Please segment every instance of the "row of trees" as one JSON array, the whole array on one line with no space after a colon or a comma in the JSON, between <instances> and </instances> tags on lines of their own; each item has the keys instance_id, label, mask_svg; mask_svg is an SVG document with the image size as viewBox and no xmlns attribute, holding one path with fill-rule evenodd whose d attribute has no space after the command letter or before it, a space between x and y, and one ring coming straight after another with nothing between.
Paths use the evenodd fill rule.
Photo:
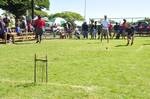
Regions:
<instances>
[{"instance_id":1,"label":"row of trees","mask_svg":"<svg viewBox=\"0 0 150 99\"><path fill-rule=\"evenodd\" d=\"M60 17L65 19L69 21L74 20L84 20L83 16L82 16L79 14L75 12L73 12L65 11L65 12L53 14L49 16L51 17L48 18L52 19L50 18Z\"/></svg>"},{"instance_id":2,"label":"row of trees","mask_svg":"<svg viewBox=\"0 0 150 99\"><path fill-rule=\"evenodd\" d=\"M26 14L26 13L28 9L28 11L31 16L32 8L32 1L34 1L34 9L35 15L41 15L49 17L49 19L57 17L61 17L67 20L68 21L72 22L76 20L82 20L84 19L83 16L80 15L80 14L73 12L64 12L60 13L52 14L50 16L45 12L41 9L47 8L46 9L48 10L50 5L50 1L48 0L0 0L0 8L16 16L16 18L20 18L19 17Z\"/></svg>"},{"instance_id":3,"label":"row of trees","mask_svg":"<svg viewBox=\"0 0 150 99\"><path fill-rule=\"evenodd\" d=\"M49 19L51 19L56 17L60 17L66 19L67 21L71 23L73 30L75 27L75 22L76 20L80 20L80 21L84 20L83 16L82 16L79 14L75 12L74 12L64 11L66 12L58 13L50 15Z\"/></svg>"},{"instance_id":4,"label":"row of trees","mask_svg":"<svg viewBox=\"0 0 150 99\"><path fill-rule=\"evenodd\" d=\"M13 14L17 17L24 15L25 15L27 10L30 12L28 13L31 13L32 5L32 0L0 0L0 8L9 12ZM45 15L49 15L45 13L41 10L44 8L49 9L50 2L48 1L50 0L34 0L35 14L41 14L41 12L43 16L43 14Z\"/></svg>"}]
</instances>

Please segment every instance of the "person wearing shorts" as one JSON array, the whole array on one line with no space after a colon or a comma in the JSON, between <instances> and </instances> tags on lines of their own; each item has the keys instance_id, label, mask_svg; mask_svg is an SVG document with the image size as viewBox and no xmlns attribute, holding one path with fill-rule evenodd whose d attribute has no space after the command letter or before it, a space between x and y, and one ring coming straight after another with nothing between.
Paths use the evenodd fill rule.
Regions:
<instances>
[{"instance_id":1,"label":"person wearing shorts","mask_svg":"<svg viewBox=\"0 0 150 99\"><path fill-rule=\"evenodd\" d=\"M102 42L104 36L106 36L107 42L108 44L109 42L109 21L107 20L107 16L105 14L104 19L101 23L102 24L102 28L101 41Z\"/></svg>"},{"instance_id":2,"label":"person wearing shorts","mask_svg":"<svg viewBox=\"0 0 150 99\"><path fill-rule=\"evenodd\" d=\"M41 43L42 37L43 32L44 34L45 25L45 21L41 19L41 16L39 14L37 21L36 19L34 24L35 26L36 39L37 39L36 43Z\"/></svg>"},{"instance_id":3,"label":"person wearing shorts","mask_svg":"<svg viewBox=\"0 0 150 99\"><path fill-rule=\"evenodd\" d=\"M131 45L133 45L134 37L134 27L130 26L129 26L127 30L127 47L130 43L131 40Z\"/></svg>"}]
</instances>

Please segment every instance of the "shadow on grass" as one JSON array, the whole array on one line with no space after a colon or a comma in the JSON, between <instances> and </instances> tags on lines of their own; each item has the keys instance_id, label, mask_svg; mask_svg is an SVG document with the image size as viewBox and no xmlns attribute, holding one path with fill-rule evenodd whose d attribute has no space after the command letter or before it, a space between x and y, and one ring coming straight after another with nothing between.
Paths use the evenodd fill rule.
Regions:
<instances>
[{"instance_id":1,"label":"shadow on grass","mask_svg":"<svg viewBox=\"0 0 150 99\"><path fill-rule=\"evenodd\" d=\"M37 86L36 85L35 83L22 83L15 86L16 87L21 87L25 88Z\"/></svg>"},{"instance_id":2,"label":"shadow on grass","mask_svg":"<svg viewBox=\"0 0 150 99\"><path fill-rule=\"evenodd\" d=\"M15 45L24 45L31 44L35 44L35 42L25 42L19 41L21 42L18 41L14 43ZM7 44L3 42L0 42L0 44L5 45ZM13 43L6 43L9 44L13 44Z\"/></svg>"},{"instance_id":3,"label":"shadow on grass","mask_svg":"<svg viewBox=\"0 0 150 99\"><path fill-rule=\"evenodd\" d=\"M24 45L31 44L35 44L35 42L18 42L14 44L17 45Z\"/></svg>"},{"instance_id":4,"label":"shadow on grass","mask_svg":"<svg viewBox=\"0 0 150 99\"><path fill-rule=\"evenodd\" d=\"M0 44L4 44L5 45L7 43L1 42L0 43Z\"/></svg>"},{"instance_id":5,"label":"shadow on grass","mask_svg":"<svg viewBox=\"0 0 150 99\"><path fill-rule=\"evenodd\" d=\"M89 42L86 44L101 44L101 42Z\"/></svg>"},{"instance_id":6,"label":"shadow on grass","mask_svg":"<svg viewBox=\"0 0 150 99\"><path fill-rule=\"evenodd\" d=\"M142 44L145 46L150 46L150 44Z\"/></svg>"},{"instance_id":7,"label":"shadow on grass","mask_svg":"<svg viewBox=\"0 0 150 99\"><path fill-rule=\"evenodd\" d=\"M126 47L128 45L117 45L114 47Z\"/></svg>"}]
</instances>

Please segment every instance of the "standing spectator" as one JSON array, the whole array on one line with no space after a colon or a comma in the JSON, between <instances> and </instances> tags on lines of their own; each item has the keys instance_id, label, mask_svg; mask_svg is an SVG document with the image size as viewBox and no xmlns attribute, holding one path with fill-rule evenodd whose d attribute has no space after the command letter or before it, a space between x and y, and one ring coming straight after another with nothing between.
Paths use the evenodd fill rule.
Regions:
<instances>
[{"instance_id":1,"label":"standing spectator","mask_svg":"<svg viewBox=\"0 0 150 99\"><path fill-rule=\"evenodd\" d=\"M134 27L129 25L128 24L127 33L127 47L130 43L131 40L131 45L133 45L134 37Z\"/></svg>"},{"instance_id":2,"label":"standing spectator","mask_svg":"<svg viewBox=\"0 0 150 99\"><path fill-rule=\"evenodd\" d=\"M90 29L91 40L92 38L93 40L94 34L93 36L94 30L94 20L91 20Z\"/></svg>"},{"instance_id":3,"label":"standing spectator","mask_svg":"<svg viewBox=\"0 0 150 99\"><path fill-rule=\"evenodd\" d=\"M120 34L122 36L124 29L121 23L119 26L119 33L117 37L118 40L120 38Z\"/></svg>"},{"instance_id":4,"label":"standing spectator","mask_svg":"<svg viewBox=\"0 0 150 99\"><path fill-rule=\"evenodd\" d=\"M10 39L11 35L6 32L11 32L9 31L8 30L8 29L4 22L2 18L0 16L0 38L5 39L6 40L7 39L7 41L5 42L9 41L8 42L12 41ZM4 38L6 37L7 35L7 38Z\"/></svg>"},{"instance_id":5,"label":"standing spectator","mask_svg":"<svg viewBox=\"0 0 150 99\"><path fill-rule=\"evenodd\" d=\"M98 39L100 39L100 35L102 31L102 25L100 25L102 24L98 25Z\"/></svg>"},{"instance_id":6,"label":"standing spectator","mask_svg":"<svg viewBox=\"0 0 150 99\"><path fill-rule=\"evenodd\" d=\"M69 22L67 22L67 33L70 40L72 37L72 24Z\"/></svg>"},{"instance_id":7,"label":"standing spectator","mask_svg":"<svg viewBox=\"0 0 150 99\"><path fill-rule=\"evenodd\" d=\"M147 32L150 32L150 26L149 24L146 28Z\"/></svg>"},{"instance_id":8,"label":"standing spectator","mask_svg":"<svg viewBox=\"0 0 150 99\"><path fill-rule=\"evenodd\" d=\"M77 39L80 39L80 32L78 27L75 28L75 33L74 34Z\"/></svg>"},{"instance_id":9,"label":"standing spectator","mask_svg":"<svg viewBox=\"0 0 150 99\"><path fill-rule=\"evenodd\" d=\"M109 28L109 35L111 39L112 37L112 29L113 27L110 21Z\"/></svg>"},{"instance_id":10,"label":"standing spectator","mask_svg":"<svg viewBox=\"0 0 150 99\"><path fill-rule=\"evenodd\" d=\"M0 38L5 39L5 35L4 37L5 33L4 31L5 27L5 24L2 19L0 15Z\"/></svg>"},{"instance_id":11,"label":"standing spectator","mask_svg":"<svg viewBox=\"0 0 150 99\"><path fill-rule=\"evenodd\" d=\"M44 33L45 25L45 21L41 19L41 16L39 14L37 21L36 19L34 24L35 28L36 38L37 39L36 43L41 43L42 37L43 31Z\"/></svg>"},{"instance_id":12,"label":"standing spectator","mask_svg":"<svg viewBox=\"0 0 150 99\"><path fill-rule=\"evenodd\" d=\"M119 27L120 27L116 21L116 23L114 27L114 33L113 37L116 36L116 39L119 39L120 36L119 31Z\"/></svg>"},{"instance_id":13,"label":"standing spectator","mask_svg":"<svg viewBox=\"0 0 150 99\"><path fill-rule=\"evenodd\" d=\"M104 21L103 19L101 23L102 25L102 30L101 41L102 43L103 36L106 35L107 41L108 44L109 42L109 29L108 31L109 27L109 21L107 20L107 16L105 14L104 19Z\"/></svg>"},{"instance_id":14,"label":"standing spectator","mask_svg":"<svg viewBox=\"0 0 150 99\"><path fill-rule=\"evenodd\" d=\"M93 34L93 38L96 39L97 31L97 21L94 22Z\"/></svg>"},{"instance_id":15,"label":"standing spectator","mask_svg":"<svg viewBox=\"0 0 150 99\"><path fill-rule=\"evenodd\" d=\"M20 27L23 31L24 32L28 31L27 30L27 24L26 17L24 15L22 18Z\"/></svg>"},{"instance_id":16,"label":"standing spectator","mask_svg":"<svg viewBox=\"0 0 150 99\"><path fill-rule=\"evenodd\" d=\"M88 26L86 22L85 21L82 25L83 38L89 39L88 38Z\"/></svg>"},{"instance_id":17,"label":"standing spectator","mask_svg":"<svg viewBox=\"0 0 150 99\"><path fill-rule=\"evenodd\" d=\"M9 25L10 27L10 20L6 14L5 17L3 20L3 21L5 24L5 28L6 32L11 32Z\"/></svg>"},{"instance_id":18,"label":"standing spectator","mask_svg":"<svg viewBox=\"0 0 150 99\"><path fill-rule=\"evenodd\" d=\"M16 27L15 29L17 34L19 37L21 34L21 28L20 27L21 23L19 19L16 19L16 25L15 23Z\"/></svg>"},{"instance_id":19,"label":"standing spectator","mask_svg":"<svg viewBox=\"0 0 150 99\"><path fill-rule=\"evenodd\" d=\"M10 26L11 32L15 32L15 19L12 15L10 18Z\"/></svg>"},{"instance_id":20,"label":"standing spectator","mask_svg":"<svg viewBox=\"0 0 150 99\"><path fill-rule=\"evenodd\" d=\"M126 33L127 35L128 24L125 18L124 20L123 18L123 22L122 26L123 30L122 34L122 38L125 39Z\"/></svg>"},{"instance_id":21,"label":"standing spectator","mask_svg":"<svg viewBox=\"0 0 150 99\"><path fill-rule=\"evenodd\" d=\"M33 32L32 20L31 22L31 20L27 20L27 28L28 32ZM35 29L34 30L35 32Z\"/></svg>"},{"instance_id":22,"label":"standing spectator","mask_svg":"<svg viewBox=\"0 0 150 99\"><path fill-rule=\"evenodd\" d=\"M20 36L22 32L20 27L19 24L16 24L16 32L18 36Z\"/></svg>"},{"instance_id":23,"label":"standing spectator","mask_svg":"<svg viewBox=\"0 0 150 99\"><path fill-rule=\"evenodd\" d=\"M58 27L56 23L52 26L53 36L53 38L55 38L58 31Z\"/></svg>"}]
</instances>

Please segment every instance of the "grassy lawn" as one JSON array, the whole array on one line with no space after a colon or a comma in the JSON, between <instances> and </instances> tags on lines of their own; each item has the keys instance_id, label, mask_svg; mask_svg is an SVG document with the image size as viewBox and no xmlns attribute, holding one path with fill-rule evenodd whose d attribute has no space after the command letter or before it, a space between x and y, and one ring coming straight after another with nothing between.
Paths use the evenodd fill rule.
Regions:
<instances>
[{"instance_id":1,"label":"grassy lawn","mask_svg":"<svg viewBox=\"0 0 150 99\"><path fill-rule=\"evenodd\" d=\"M136 38L134 46L123 46L126 44L126 40L111 40L110 44L106 44L106 40L102 43L97 40L53 40L43 41L42 44L35 44L31 41L14 44L0 45L0 99L149 99L150 97L150 38ZM43 56L48 55L48 62L49 66L48 70L49 74L49 82L46 84L40 82L36 84L33 83L33 77L34 55L36 52L39 56ZM105 48L108 47L108 49Z\"/></svg>"}]
</instances>

